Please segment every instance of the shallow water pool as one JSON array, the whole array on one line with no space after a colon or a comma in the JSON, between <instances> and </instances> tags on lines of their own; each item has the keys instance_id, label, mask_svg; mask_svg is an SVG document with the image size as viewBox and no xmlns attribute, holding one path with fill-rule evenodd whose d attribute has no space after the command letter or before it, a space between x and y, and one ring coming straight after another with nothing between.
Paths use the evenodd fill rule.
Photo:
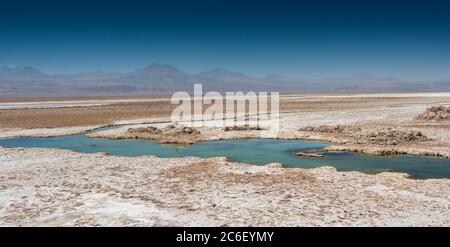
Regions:
<instances>
[{"instance_id":1,"label":"shallow water pool","mask_svg":"<svg viewBox=\"0 0 450 247\"><path fill-rule=\"evenodd\" d=\"M160 157L184 157L188 156L207 157L214 157L223 156L235 161L253 164L262 165L274 162L280 162L286 167L312 168L322 166L332 166L340 170L352 170L370 173L388 170L407 173L416 178L450 178L450 160L441 158L414 156L378 156L358 154L347 152L324 152L322 158L297 157L296 152L311 150L321 150L327 145L323 143L299 140L285 140L263 139L208 141L188 146L162 145L151 141L131 140L114 140L98 138L90 138L82 134L61 137L43 138L20 138L0 139L0 145L10 147L45 147L65 149L86 153L107 152L112 155L125 156L154 155Z\"/></svg>"}]
</instances>

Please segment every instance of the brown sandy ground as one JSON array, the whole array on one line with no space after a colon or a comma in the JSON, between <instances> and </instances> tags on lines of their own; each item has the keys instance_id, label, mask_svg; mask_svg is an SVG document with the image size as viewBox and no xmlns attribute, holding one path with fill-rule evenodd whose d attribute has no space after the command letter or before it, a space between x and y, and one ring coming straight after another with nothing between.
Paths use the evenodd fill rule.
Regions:
<instances>
[{"instance_id":1,"label":"brown sandy ground","mask_svg":"<svg viewBox=\"0 0 450 247\"><path fill-rule=\"evenodd\" d=\"M119 103L110 105L92 106L59 107L36 109L8 109L0 110L0 128L19 128L23 129L44 128L75 127L82 126L105 125L111 124L118 120L139 118L146 117L154 117L169 116L172 109L170 102L166 101L158 101L154 102Z\"/></svg>"},{"instance_id":2,"label":"brown sandy ground","mask_svg":"<svg viewBox=\"0 0 450 247\"><path fill-rule=\"evenodd\" d=\"M25 129L42 128L52 128L82 126L107 125L122 120L127 120L149 118L169 117L175 106L170 104L171 101L162 99L148 102L130 102L116 103L108 101L108 105L64 107L47 107L39 109L34 108L16 109L0 109L0 129L15 128ZM362 95L281 95L280 111L287 113L314 113L341 111L350 111L352 110L390 108L410 106L430 106L445 103L450 103L450 93L448 94L384 94Z\"/></svg>"},{"instance_id":3,"label":"brown sandy ground","mask_svg":"<svg viewBox=\"0 0 450 247\"><path fill-rule=\"evenodd\" d=\"M148 156L131 158L79 153L53 149L12 149L0 148L1 171L0 176L0 226L105 226L387 226L450 226L450 179L412 180L399 173L384 173L369 175L357 172L337 172L334 168L326 167L311 169L288 169L254 166L229 162L221 158L204 159L196 158L176 158L165 159Z\"/></svg>"}]
</instances>

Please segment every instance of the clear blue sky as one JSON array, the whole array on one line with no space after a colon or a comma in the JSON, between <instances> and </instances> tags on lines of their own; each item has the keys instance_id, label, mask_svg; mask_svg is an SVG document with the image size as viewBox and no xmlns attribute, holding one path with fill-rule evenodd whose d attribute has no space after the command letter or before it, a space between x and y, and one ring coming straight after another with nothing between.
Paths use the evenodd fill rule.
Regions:
<instances>
[{"instance_id":1,"label":"clear blue sky","mask_svg":"<svg viewBox=\"0 0 450 247\"><path fill-rule=\"evenodd\" d=\"M128 71L155 62L170 64L188 72L194 73L218 67L254 75L277 73L290 77L303 78L317 78L346 76L361 72L367 72L407 79L427 79L450 78L450 4L445 1L317 1L311 3L296 1L200 1L59 1L45 1L14 1L2 2L0 10L0 65L30 65L50 73L67 73L98 70L113 71Z\"/></svg>"}]
</instances>

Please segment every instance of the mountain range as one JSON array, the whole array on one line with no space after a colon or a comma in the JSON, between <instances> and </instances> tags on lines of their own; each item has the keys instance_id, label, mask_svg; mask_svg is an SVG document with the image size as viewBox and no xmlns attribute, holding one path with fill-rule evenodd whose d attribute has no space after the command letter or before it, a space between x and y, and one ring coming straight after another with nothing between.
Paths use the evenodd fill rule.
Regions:
<instances>
[{"instance_id":1,"label":"mountain range","mask_svg":"<svg viewBox=\"0 0 450 247\"><path fill-rule=\"evenodd\" d=\"M426 81L407 81L389 77L378 76L370 73L360 73L347 78L331 78L310 80L286 78L277 74L269 74L263 77L253 77L237 72L228 71L222 68L218 68L196 74L190 74L168 64L153 63L145 67L126 73L97 71L72 74L47 74L31 66L0 67L0 98L27 97L55 97L78 96L109 96L154 95L168 95L176 91L192 91L194 83L202 83L204 91L277 91L281 93L345 93L368 92L397 92L438 91L450 91L450 80Z\"/></svg>"}]
</instances>

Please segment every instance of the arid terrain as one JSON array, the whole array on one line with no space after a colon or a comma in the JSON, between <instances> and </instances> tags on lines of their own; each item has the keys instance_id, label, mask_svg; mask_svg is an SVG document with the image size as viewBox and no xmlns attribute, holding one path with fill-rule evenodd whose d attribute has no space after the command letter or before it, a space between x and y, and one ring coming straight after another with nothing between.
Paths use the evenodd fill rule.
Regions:
<instances>
[{"instance_id":1,"label":"arid terrain","mask_svg":"<svg viewBox=\"0 0 450 247\"><path fill-rule=\"evenodd\" d=\"M82 154L63 150L45 149L10 149L0 148L1 173L0 186L0 225L47 226L116 226L120 225L155 226L350 226L410 226L448 226L450 222L449 205L450 179L418 180L409 179L398 173L384 173L369 175L357 172L338 172L330 167L311 169L290 169L253 166L228 162L221 158L209 159L190 158L176 159L164 159L147 156L135 158L118 157L99 154Z\"/></svg>"},{"instance_id":2,"label":"arid terrain","mask_svg":"<svg viewBox=\"0 0 450 247\"><path fill-rule=\"evenodd\" d=\"M275 164L265 167L234 163L221 158L158 158L150 156L131 158L109 156L104 154L82 154L64 150L9 148L1 147L0 152L0 225L143 225L156 226L167 225L292 226L296 225L421 226L450 226L450 179L413 180L401 173L383 173L372 175L355 172L339 172L329 167L310 169L277 168ZM282 95L280 105L280 132L274 138L319 140L331 143L329 150L352 151L379 155L404 154L437 156L450 159L450 120L448 116L450 104L450 93L394 94L312 95ZM44 102L0 102L0 137L31 136L58 136L83 132L104 126L121 125L116 128L97 131L87 134L93 137L144 139L165 143L190 144L206 140L249 138L260 138L263 128L229 128L193 127L186 123L170 123L170 115L174 106L167 97L116 99L48 100Z\"/></svg>"}]
</instances>

